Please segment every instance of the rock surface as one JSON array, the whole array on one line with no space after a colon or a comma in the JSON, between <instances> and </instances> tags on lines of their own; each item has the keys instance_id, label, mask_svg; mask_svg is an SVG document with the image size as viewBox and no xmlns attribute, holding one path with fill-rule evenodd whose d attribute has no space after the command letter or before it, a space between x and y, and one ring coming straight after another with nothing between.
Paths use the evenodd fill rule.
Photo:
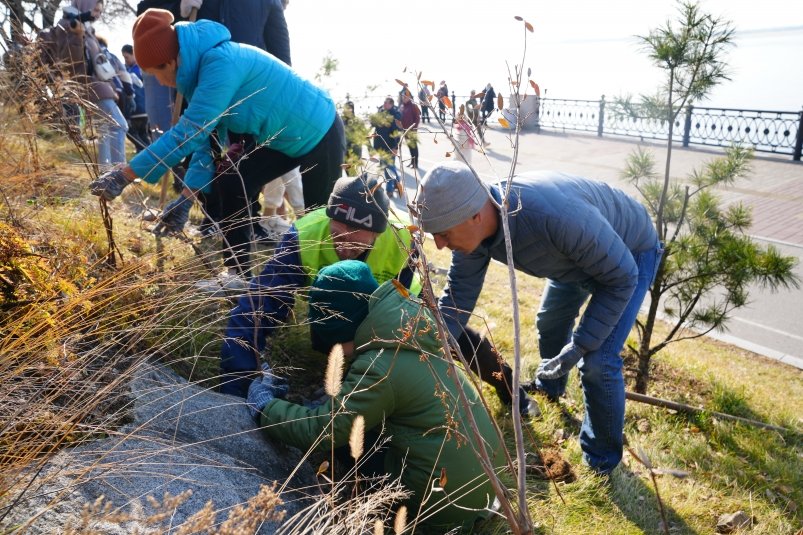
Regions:
<instances>
[{"instance_id":1,"label":"rock surface","mask_svg":"<svg viewBox=\"0 0 803 535\"><path fill-rule=\"evenodd\" d=\"M40 515L25 533L51 533L62 530L66 525L79 526L82 509L102 495L113 504L113 510L131 515L134 519L120 524L100 522L91 524L91 528L103 533L150 532L155 526L146 526L143 520L155 512L147 496L161 500L166 492L174 496L190 489L192 493L155 532L171 532L211 500L217 512L217 521L225 520L229 509L245 502L259 491L261 485L281 484L293 476L281 496L285 503L281 507L290 516L306 505L300 494L289 489L315 489L313 470L305 463L300 465L302 454L297 450L271 442L256 428L241 399L215 393L191 384L167 369L145 364L135 373L130 385L134 421L106 439L89 442L75 448L62 450L50 459L0 526L12 529L36 515ZM265 524L259 533L272 533L275 525Z\"/></svg>"}]
</instances>

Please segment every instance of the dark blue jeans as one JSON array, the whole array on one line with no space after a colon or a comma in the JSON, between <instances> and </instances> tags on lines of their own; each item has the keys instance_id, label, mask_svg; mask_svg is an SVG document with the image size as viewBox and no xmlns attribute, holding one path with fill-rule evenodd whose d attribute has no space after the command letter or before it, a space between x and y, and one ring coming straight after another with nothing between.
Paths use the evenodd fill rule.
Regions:
<instances>
[{"instance_id":1,"label":"dark blue jeans","mask_svg":"<svg viewBox=\"0 0 803 535\"><path fill-rule=\"evenodd\" d=\"M398 171L395 165L395 156L391 155L380 158L380 164L383 170L383 174L385 179L385 189L388 196L392 196L394 192L397 192L396 185L399 179Z\"/></svg>"},{"instance_id":2,"label":"dark blue jeans","mask_svg":"<svg viewBox=\"0 0 803 535\"><path fill-rule=\"evenodd\" d=\"M660 245L640 253L633 253L639 272L637 286L621 317L611 333L599 348L586 354L578 366L584 395L585 413L579 438L584 459L589 466L599 473L610 473L622 459L625 394L621 351L635 321L644 298L653 280L664 249ZM543 361L555 357L570 340L579 310L595 289L594 283L564 283L548 280L537 317L540 356ZM536 386L552 397L559 397L564 393L569 375L557 379L544 381L536 379Z\"/></svg>"}]
</instances>

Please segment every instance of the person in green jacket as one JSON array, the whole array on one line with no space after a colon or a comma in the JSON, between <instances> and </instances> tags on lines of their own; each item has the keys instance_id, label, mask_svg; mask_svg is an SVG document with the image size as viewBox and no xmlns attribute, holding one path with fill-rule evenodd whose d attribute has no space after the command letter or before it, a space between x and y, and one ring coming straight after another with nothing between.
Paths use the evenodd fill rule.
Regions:
<instances>
[{"instance_id":1,"label":"person in green jacket","mask_svg":"<svg viewBox=\"0 0 803 535\"><path fill-rule=\"evenodd\" d=\"M365 420L366 436L381 429L388 442L376 455L382 455L383 471L399 479L412 494L405 505L425 529L441 532L457 527L470 529L474 522L489 515L495 499L491 484L476 456L478 444L468 424L467 410L471 411L495 468L502 467L504 454L493 424L474 387L460 368L453 375L445 358L433 316L420 300L397 288L391 279L379 286L367 265L358 261L346 260L321 269L310 291L311 336L318 347L340 344L347 359L352 359L338 394L321 406L312 409L273 397L273 376L268 371L249 388L248 406L270 438L304 449L312 447L322 451L347 445L354 419L360 414ZM456 382L460 384L470 404L469 410L459 401ZM320 439L330 431L333 406L335 410L333 438ZM445 482L441 490L431 490Z\"/></svg>"}]
</instances>

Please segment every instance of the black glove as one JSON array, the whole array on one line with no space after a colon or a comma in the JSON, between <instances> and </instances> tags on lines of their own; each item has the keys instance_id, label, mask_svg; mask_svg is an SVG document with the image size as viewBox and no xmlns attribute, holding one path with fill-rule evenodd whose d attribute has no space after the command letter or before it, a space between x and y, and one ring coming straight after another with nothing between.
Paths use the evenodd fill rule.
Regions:
<instances>
[{"instance_id":1,"label":"black glove","mask_svg":"<svg viewBox=\"0 0 803 535\"><path fill-rule=\"evenodd\" d=\"M185 225L189 218L189 213L193 203L193 199L182 194L166 206L160 216L160 223L156 225L153 232L158 235L164 235L174 233L182 232Z\"/></svg>"},{"instance_id":2,"label":"black glove","mask_svg":"<svg viewBox=\"0 0 803 535\"><path fill-rule=\"evenodd\" d=\"M99 196L110 202L121 194L124 188L130 184L130 182L125 175L120 167L110 171L102 175L97 179L90 183L90 190L93 195Z\"/></svg>"},{"instance_id":3,"label":"black glove","mask_svg":"<svg viewBox=\"0 0 803 535\"><path fill-rule=\"evenodd\" d=\"M472 371L481 377L484 382L494 386L502 403L509 405L512 401L510 385L512 385L512 369L506 364L490 342L473 329L466 327L458 340L458 344L461 352L468 362Z\"/></svg>"}]
</instances>

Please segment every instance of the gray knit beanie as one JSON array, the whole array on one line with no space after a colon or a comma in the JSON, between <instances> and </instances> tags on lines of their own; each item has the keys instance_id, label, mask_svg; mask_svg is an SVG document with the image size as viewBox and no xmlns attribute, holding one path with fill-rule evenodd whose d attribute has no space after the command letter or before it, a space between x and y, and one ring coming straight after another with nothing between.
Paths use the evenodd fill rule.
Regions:
<instances>
[{"instance_id":1,"label":"gray knit beanie","mask_svg":"<svg viewBox=\"0 0 803 535\"><path fill-rule=\"evenodd\" d=\"M417 206L420 216L420 222L423 230L433 234L445 231L472 217L479 212L489 198L489 192L485 185L478 181L468 166L461 162L451 161L441 163L432 168L423 178L417 200Z\"/></svg>"},{"instance_id":2,"label":"gray knit beanie","mask_svg":"<svg viewBox=\"0 0 803 535\"><path fill-rule=\"evenodd\" d=\"M337 180L327 203L326 214L329 218L346 224L352 227L364 229L379 233L383 233L387 226L387 217L389 202L386 194L381 186L377 187L377 180L365 174L357 177L342 177Z\"/></svg>"}]
</instances>

